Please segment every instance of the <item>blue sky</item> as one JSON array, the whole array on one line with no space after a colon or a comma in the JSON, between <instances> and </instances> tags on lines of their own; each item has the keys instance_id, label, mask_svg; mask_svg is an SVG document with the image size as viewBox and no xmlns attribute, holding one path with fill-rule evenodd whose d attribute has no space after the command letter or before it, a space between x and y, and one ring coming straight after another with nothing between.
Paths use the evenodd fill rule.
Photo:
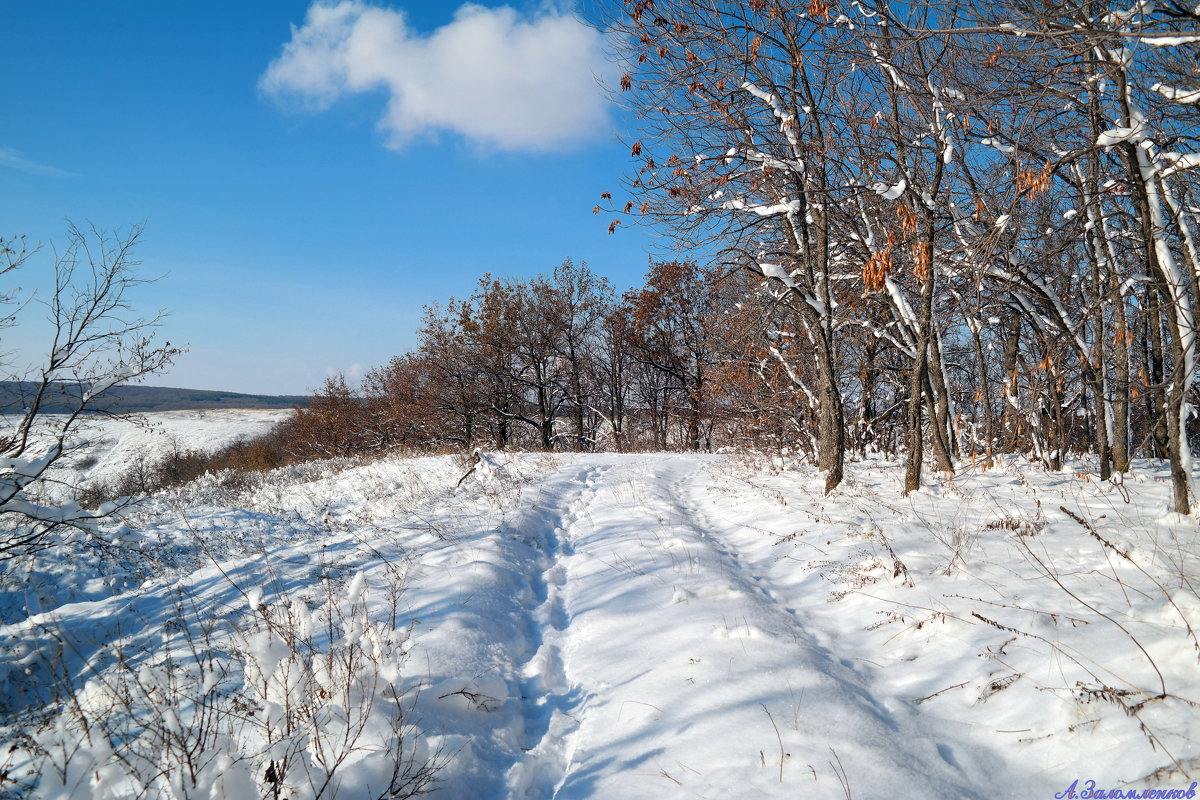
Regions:
<instances>
[{"instance_id":1,"label":"blue sky","mask_svg":"<svg viewBox=\"0 0 1200 800\"><path fill-rule=\"evenodd\" d=\"M646 267L649 238L635 229L607 236L607 218L590 213L601 191L614 190L630 158L616 139L617 119L593 86L591 73L605 67L595 35L543 2L482 3L463 9L453 2L351 3L314 9L306 2L163 2L42 0L31 4L0 0L5 49L0 85L5 107L0 134L0 234L23 234L48 246L26 266L21 285L32 288L47 271L68 219L109 229L144 221L143 273L164 276L134 298L141 309L169 311L162 334L191 348L169 373L149 383L259 393L301 393L316 387L330 371L374 366L412 346L423 304L469 294L479 274L528 275L550 270L566 257L587 262L622 288L637 284ZM31 327L5 333L4 348L32 360L44 348Z\"/></svg>"}]
</instances>

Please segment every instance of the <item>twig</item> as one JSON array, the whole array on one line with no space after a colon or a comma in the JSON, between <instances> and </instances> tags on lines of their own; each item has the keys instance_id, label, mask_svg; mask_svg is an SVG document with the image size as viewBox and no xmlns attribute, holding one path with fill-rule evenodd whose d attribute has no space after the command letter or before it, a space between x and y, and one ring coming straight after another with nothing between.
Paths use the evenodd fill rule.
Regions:
<instances>
[{"instance_id":1,"label":"twig","mask_svg":"<svg viewBox=\"0 0 1200 800\"><path fill-rule=\"evenodd\" d=\"M842 788L846 800L852 800L852 795L847 774L835 750L830 746L829 748L836 762L836 767L831 761L830 765Z\"/></svg>"},{"instance_id":2,"label":"twig","mask_svg":"<svg viewBox=\"0 0 1200 800\"><path fill-rule=\"evenodd\" d=\"M785 758L785 752L780 733L771 713L764 704L759 703L768 717L775 731L779 747L780 756L779 765L779 782L783 783L783 774Z\"/></svg>"},{"instance_id":3,"label":"twig","mask_svg":"<svg viewBox=\"0 0 1200 800\"><path fill-rule=\"evenodd\" d=\"M965 681L965 682L944 688L927 696L919 698L913 701L916 704L920 704L948 691L968 685L969 681Z\"/></svg>"}]
</instances>

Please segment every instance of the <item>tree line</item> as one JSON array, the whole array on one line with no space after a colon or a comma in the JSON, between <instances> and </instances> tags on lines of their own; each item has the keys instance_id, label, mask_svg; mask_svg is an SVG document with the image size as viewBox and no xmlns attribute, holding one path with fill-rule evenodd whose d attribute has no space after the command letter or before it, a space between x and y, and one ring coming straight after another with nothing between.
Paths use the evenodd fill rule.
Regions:
<instances>
[{"instance_id":1,"label":"tree line","mask_svg":"<svg viewBox=\"0 0 1200 800\"><path fill-rule=\"evenodd\" d=\"M527 279L482 277L470 298L428 306L419 330L417 347L368 372L357 387L351 387L342 375L333 376L281 430L290 451L307 456L342 456L383 448L440 449L479 446L549 450L707 449L747 437L785 439L781 432L746 424L746 412L728 391L740 361L734 352L741 341L730 333L741 287L694 263L672 261L651 263L644 286L618 296L608 280L568 259L547 275Z\"/></svg>"},{"instance_id":2,"label":"tree line","mask_svg":"<svg viewBox=\"0 0 1200 800\"><path fill-rule=\"evenodd\" d=\"M1102 479L1127 470L1136 455L1169 461L1177 510L1187 513L1195 383L1195 304L1200 292L1195 170L1200 48L1197 10L1178 3L912 3L757 0L625 0L598 4L596 23L607 29L626 72L612 91L636 119L623 197L604 192L595 211L610 214L610 232L623 223L652 225L701 258L652 263L644 286L617 297L607 281L568 261L550 275L524 280L482 278L473 297L428 309L416 349L371 372L357 390L333 378L292 424L299 430L351 419L354 423L307 438L331 454L392 445L529 447L547 449L711 448L754 441L809 452L834 489L848 454L877 447L906 458L906 489L917 488L928 465L943 472L1017 451L1059 470L1068 454L1090 454Z\"/></svg>"}]
</instances>

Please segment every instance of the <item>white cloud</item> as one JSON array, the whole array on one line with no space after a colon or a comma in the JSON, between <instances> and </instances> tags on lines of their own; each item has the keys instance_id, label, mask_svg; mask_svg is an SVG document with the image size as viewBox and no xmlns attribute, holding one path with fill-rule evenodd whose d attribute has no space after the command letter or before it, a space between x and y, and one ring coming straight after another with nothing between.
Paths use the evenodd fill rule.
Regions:
<instances>
[{"instance_id":1,"label":"white cloud","mask_svg":"<svg viewBox=\"0 0 1200 800\"><path fill-rule=\"evenodd\" d=\"M361 363L355 362L346 367L326 367L324 373L326 378L333 378L339 376L343 377L349 385L356 385L365 375L366 369Z\"/></svg>"},{"instance_id":2,"label":"white cloud","mask_svg":"<svg viewBox=\"0 0 1200 800\"><path fill-rule=\"evenodd\" d=\"M55 167L36 163L25 158L16 149L5 147L0 147L0 167L5 167L17 170L28 174L64 178L76 177L74 173L68 172Z\"/></svg>"},{"instance_id":3,"label":"white cloud","mask_svg":"<svg viewBox=\"0 0 1200 800\"><path fill-rule=\"evenodd\" d=\"M462 5L449 23L426 35L411 29L403 11L382 8L356 0L313 3L301 28L293 27L292 38L259 81L261 90L277 97L297 97L314 109L324 109L346 94L383 89L388 93L387 109L380 123L392 147L401 147L418 137L450 130L478 144L509 150L559 149L607 130L606 99L596 85L596 75L608 72L601 34L568 14L549 10L524 19L511 7L489 8L470 3Z\"/></svg>"}]
</instances>

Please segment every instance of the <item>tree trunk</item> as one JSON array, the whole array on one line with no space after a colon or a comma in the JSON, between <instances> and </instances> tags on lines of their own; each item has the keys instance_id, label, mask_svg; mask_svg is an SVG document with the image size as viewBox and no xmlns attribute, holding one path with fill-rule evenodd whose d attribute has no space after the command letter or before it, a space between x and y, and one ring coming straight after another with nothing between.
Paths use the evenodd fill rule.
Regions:
<instances>
[{"instance_id":1,"label":"tree trunk","mask_svg":"<svg viewBox=\"0 0 1200 800\"><path fill-rule=\"evenodd\" d=\"M906 418L908 433L908 447L904 489L904 495L921 488L921 483L923 452L922 418L924 373L926 368L925 359L918 356L911 368L910 372L908 409Z\"/></svg>"},{"instance_id":2,"label":"tree trunk","mask_svg":"<svg viewBox=\"0 0 1200 800\"><path fill-rule=\"evenodd\" d=\"M585 407L582 384L582 379L576 361L577 355L573 346L570 350L570 357L572 362L571 387L575 407L576 449L581 451L593 449L588 446L585 424Z\"/></svg>"},{"instance_id":3,"label":"tree trunk","mask_svg":"<svg viewBox=\"0 0 1200 800\"><path fill-rule=\"evenodd\" d=\"M930 437L938 470L944 472L953 472L953 456L948 431L948 405L937 388L938 382L935 377L940 371L938 363L933 354L927 354L924 387L924 394L929 405ZM929 338L929 350L935 349L934 341L936 337L932 335Z\"/></svg>"},{"instance_id":4,"label":"tree trunk","mask_svg":"<svg viewBox=\"0 0 1200 800\"><path fill-rule=\"evenodd\" d=\"M921 283L921 289L914 362L910 372L907 422L908 428L908 449L904 491L905 495L920 488L921 484L923 453L922 411L927 378L929 344L931 324L933 287L932 268Z\"/></svg>"},{"instance_id":5,"label":"tree trunk","mask_svg":"<svg viewBox=\"0 0 1200 800\"><path fill-rule=\"evenodd\" d=\"M1113 413L1112 458L1113 469L1123 473L1128 471L1130 466L1129 432L1130 370L1129 336L1125 301L1120 289L1118 276L1113 276L1110 290L1111 302L1113 310L1114 340Z\"/></svg>"},{"instance_id":6,"label":"tree trunk","mask_svg":"<svg viewBox=\"0 0 1200 800\"><path fill-rule=\"evenodd\" d=\"M1003 365L1006 432L1004 446L1005 452L1012 453L1016 451L1019 440L1021 423L1018 392L1018 361L1021 326L1021 318L1015 313L1010 313L1007 318L1005 332Z\"/></svg>"},{"instance_id":7,"label":"tree trunk","mask_svg":"<svg viewBox=\"0 0 1200 800\"><path fill-rule=\"evenodd\" d=\"M549 393L544 385L537 388L538 406L540 419L539 429L542 448L548 451L553 449L553 432L554 420L550 408L550 402Z\"/></svg>"},{"instance_id":8,"label":"tree trunk","mask_svg":"<svg viewBox=\"0 0 1200 800\"><path fill-rule=\"evenodd\" d=\"M868 447L871 443L873 438L873 425L876 414L874 395L876 379L876 360L878 349L878 341L867 341L864 347L864 358L859 370L861 397L858 444L860 453L865 456Z\"/></svg>"},{"instance_id":9,"label":"tree trunk","mask_svg":"<svg viewBox=\"0 0 1200 800\"><path fill-rule=\"evenodd\" d=\"M1112 457L1108 427L1108 416L1107 399L1105 395L1105 384L1102 371L1098 371L1090 367L1085 374L1089 376L1089 382L1094 395L1095 422L1094 431L1094 441L1099 464L1099 476L1101 480L1108 480L1112 473Z\"/></svg>"},{"instance_id":10,"label":"tree trunk","mask_svg":"<svg viewBox=\"0 0 1200 800\"><path fill-rule=\"evenodd\" d=\"M829 493L840 484L844 476L845 438L843 402L833 375L822 374L820 392L820 412L818 433L819 469L825 473L825 492Z\"/></svg>"},{"instance_id":11,"label":"tree trunk","mask_svg":"<svg viewBox=\"0 0 1200 800\"><path fill-rule=\"evenodd\" d=\"M1146 351L1148 384L1146 394L1147 416L1151 426L1150 435L1151 457L1161 459L1167 457L1169 433L1165 418L1166 410L1166 400L1163 386L1165 378L1164 371L1164 356L1162 335L1160 294L1152 283L1148 283L1146 289L1147 302L1144 315L1147 347Z\"/></svg>"},{"instance_id":12,"label":"tree trunk","mask_svg":"<svg viewBox=\"0 0 1200 800\"><path fill-rule=\"evenodd\" d=\"M993 431L993 423L992 410L990 402L990 388L987 377L986 360L979 328L976 324L972 329L978 368L978 382L977 386L978 400L982 407L984 422L984 467L989 468L992 463Z\"/></svg>"},{"instance_id":13,"label":"tree trunk","mask_svg":"<svg viewBox=\"0 0 1200 800\"><path fill-rule=\"evenodd\" d=\"M1051 414L1050 443L1053 448L1050 452L1049 470L1059 471L1063 468L1064 453L1066 442L1065 422L1063 412L1063 401L1062 380L1055 367L1051 367L1048 371L1048 394L1051 405Z\"/></svg>"},{"instance_id":14,"label":"tree trunk","mask_svg":"<svg viewBox=\"0 0 1200 800\"><path fill-rule=\"evenodd\" d=\"M1136 144L1130 143L1124 147L1135 190L1135 201L1142 223L1148 272L1155 277L1154 286L1149 288L1159 302L1155 307L1157 312L1151 319L1151 344L1159 378L1152 377L1153 391L1161 411L1155 423L1156 436L1166 428L1166 454L1169 461L1175 512L1182 514L1190 514L1190 496L1187 469L1190 457L1185 440L1184 415L1186 396L1192 381L1193 314L1185 286L1171 284L1178 276L1169 247L1161 238L1165 223L1154 172L1145 155ZM1169 326L1173 373L1167 392L1162 389L1164 381L1162 327L1164 305ZM1126 109L1126 116L1132 117L1132 109Z\"/></svg>"},{"instance_id":15,"label":"tree trunk","mask_svg":"<svg viewBox=\"0 0 1200 800\"><path fill-rule=\"evenodd\" d=\"M951 402L945 374L938 332L935 328L929 334L929 358L928 375L932 385L933 393L931 399L933 410L932 418L936 421L936 434L933 439L936 458L939 470L949 472L954 471L954 460L958 453L957 445L951 413Z\"/></svg>"}]
</instances>

